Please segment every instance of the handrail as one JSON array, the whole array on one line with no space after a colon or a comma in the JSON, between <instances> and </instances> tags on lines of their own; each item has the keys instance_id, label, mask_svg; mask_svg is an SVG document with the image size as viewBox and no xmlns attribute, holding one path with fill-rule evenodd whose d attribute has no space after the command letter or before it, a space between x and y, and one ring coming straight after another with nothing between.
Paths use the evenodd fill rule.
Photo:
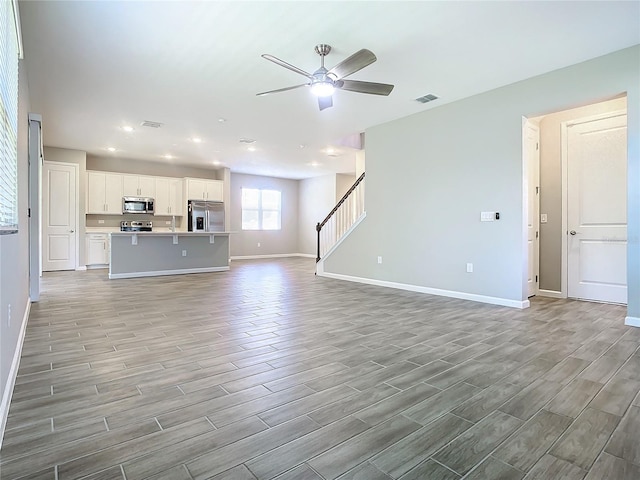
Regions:
<instances>
[{"instance_id":1,"label":"handrail","mask_svg":"<svg viewBox=\"0 0 640 480\"><path fill-rule=\"evenodd\" d=\"M352 186L345 194L341 199L326 217L323 221L317 224L316 229L318 231L323 227L330 218L337 210L352 192L360 183L364 179L366 171L361 174L361 175Z\"/></svg>"},{"instance_id":2,"label":"handrail","mask_svg":"<svg viewBox=\"0 0 640 480\"><path fill-rule=\"evenodd\" d=\"M317 223L316 227L317 235L317 250L316 263L320 261L321 235L321 230L325 225L338 210L341 206L365 178L365 171L360 176L350 188L343 196L321 223Z\"/></svg>"}]
</instances>

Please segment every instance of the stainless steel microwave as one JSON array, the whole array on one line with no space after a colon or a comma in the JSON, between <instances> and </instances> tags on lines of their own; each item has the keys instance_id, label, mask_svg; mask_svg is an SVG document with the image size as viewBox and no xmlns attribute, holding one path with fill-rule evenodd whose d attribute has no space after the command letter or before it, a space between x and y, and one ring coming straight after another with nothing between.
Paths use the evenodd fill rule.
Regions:
<instances>
[{"instance_id":1,"label":"stainless steel microwave","mask_svg":"<svg viewBox=\"0 0 640 480\"><path fill-rule=\"evenodd\" d=\"M122 208L123 214L154 214L154 199L147 197L123 197L123 206Z\"/></svg>"}]
</instances>

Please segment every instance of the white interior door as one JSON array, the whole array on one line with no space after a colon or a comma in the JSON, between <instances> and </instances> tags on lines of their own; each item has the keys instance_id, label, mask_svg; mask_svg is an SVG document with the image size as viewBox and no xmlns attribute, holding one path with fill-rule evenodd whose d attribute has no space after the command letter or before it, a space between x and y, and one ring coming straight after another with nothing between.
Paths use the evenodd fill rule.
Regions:
<instances>
[{"instance_id":1,"label":"white interior door","mask_svg":"<svg viewBox=\"0 0 640 480\"><path fill-rule=\"evenodd\" d=\"M539 258L539 127L526 120L524 127L524 144L527 173L527 246L528 258L527 283L528 297L535 296L538 292Z\"/></svg>"},{"instance_id":2,"label":"white interior door","mask_svg":"<svg viewBox=\"0 0 640 480\"><path fill-rule=\"evenodd\" d=\"M568 199L567 208L567 289L569 297L608 302L627 303L626 266L627 216L626 208L627 196L627 123L625 114L617 114L604 118L567 125L567 138Z\"/></svg>"},{"instance_id":3,"label":"white interior door","mask_svg":"<svg viewBox=\"0 0 640 480\"><path fill-rule=\"evenodd\" d=\"M42 204L43 218L43 254L42 265L44 271L67 270L72 270L76 268L77 260L76 256L77 234L77 165L52 162L44 162L43 181L43 200Z\"/></svg>"}]
</instances>

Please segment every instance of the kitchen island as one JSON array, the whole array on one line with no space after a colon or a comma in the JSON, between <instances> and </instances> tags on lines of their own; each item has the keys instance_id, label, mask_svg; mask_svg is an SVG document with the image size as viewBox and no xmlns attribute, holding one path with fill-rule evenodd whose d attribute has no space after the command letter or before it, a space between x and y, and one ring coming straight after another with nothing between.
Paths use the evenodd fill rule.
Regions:
<instances>
[{"instance_id":1,"label":"kitchen island","mask_svg":"<svg viewBox=\"0 0 640 480\"><path fill-rule=\"evenodd\" d=\"M229 270L229 232L116 232L110 234L111 243L109 269L109 278L113 279L183 274L213 272Z\"/></svg>"}]
</instances>

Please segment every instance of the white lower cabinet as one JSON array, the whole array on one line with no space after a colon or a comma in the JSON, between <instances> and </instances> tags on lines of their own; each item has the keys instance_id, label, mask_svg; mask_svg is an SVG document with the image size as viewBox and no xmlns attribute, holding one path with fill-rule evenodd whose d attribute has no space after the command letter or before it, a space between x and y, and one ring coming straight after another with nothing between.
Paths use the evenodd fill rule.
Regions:
<instances>
[{"instance_id":1,"label":"white lower cabinet","mask_svg":"<svg viewBox=\"0 0 640 480\"><path fill-rule=\"evenodd\" d=\"M87 259L86 264L88 267L97 266L107 266L109 263L109 250L110 246L109 239L109 235L105 233L88 233L86 236L86 255Z\"/></svg>"}]
</instances>

